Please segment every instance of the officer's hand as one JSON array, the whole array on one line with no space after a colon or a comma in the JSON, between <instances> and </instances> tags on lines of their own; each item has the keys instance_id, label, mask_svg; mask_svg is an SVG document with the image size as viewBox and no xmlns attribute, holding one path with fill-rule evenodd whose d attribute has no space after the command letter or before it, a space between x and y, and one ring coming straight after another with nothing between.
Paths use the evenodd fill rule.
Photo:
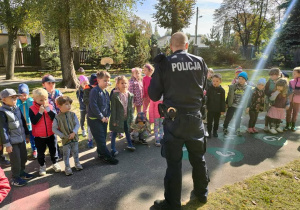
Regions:
<instances>
[{"instance_id":1,"label":"officer's hand","mask_svg":"<svg viewBox=\"0 0 300 210\"><path fill-rule=\"evenodd\" d=\"M11 145L10 147L6 147L6 151L7 153L11 153L13 149Z\"/></svg>"},{"instance_id":2,"label":"officer's hand","mask_svg":"<svg viewBox=\"0 0 300 210\"><path fill-rule=\"evenodd\" d=\"M104 123L106 122L106 118L104 117L100 120Z\"/></svg>"}]
</instances>

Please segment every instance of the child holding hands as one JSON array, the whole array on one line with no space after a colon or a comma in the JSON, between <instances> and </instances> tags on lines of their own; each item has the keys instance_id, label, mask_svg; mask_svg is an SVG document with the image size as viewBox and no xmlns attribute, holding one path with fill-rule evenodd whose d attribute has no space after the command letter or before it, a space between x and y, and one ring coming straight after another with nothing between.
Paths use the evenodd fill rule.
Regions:
<instances>
[{"instance_id":1,"label":"child holding hands","mask_svg":"<svg viewBox=\"0 0 300 210\"><path fill-rule=\"evenodd\" d=\"M71 151L74 158L75 166L76 170L82 170L83 168L79 162L78 151L78 136L79 122L77 117L75 113L70 111L72 102L73 102L71 98L67 96L62 96L57 98L56 102L59 109L60 109L60 113L54 119L52 128L54 133L59 136L62 140L63 146L63 157L65 164L65 174L68 176L73 174L69 161Z\"/></svg>"},{"instance_id":2,"label":"child holding hands","mask_svg":"<svg viewBox=\"0 0 300 210\"><path fill-rule=\"evenodd\" d=\"M128 144L127 148L131 151L135 151L135 147L132 144L132 142L129 131L131 125L133 121L133 94L129 92L128 91L128 79L124 76L118 76L117 80L116 89L113 93L111 97L111 109L110 128L111 132L112 130L111 145L111 152L112 156L116 156L118 153L115 146L115 142L117 134L118 133L125 132L126 138Z\"/></svg>"}]
</instances>

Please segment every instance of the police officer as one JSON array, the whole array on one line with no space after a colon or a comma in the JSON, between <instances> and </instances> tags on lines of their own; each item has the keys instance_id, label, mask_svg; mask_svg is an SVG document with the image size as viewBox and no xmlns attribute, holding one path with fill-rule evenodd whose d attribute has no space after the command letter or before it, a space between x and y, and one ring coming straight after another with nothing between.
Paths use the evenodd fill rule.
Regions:
<instances>
[{"instance_id":1,"label":"police officer","mask_svg":"<svg viewBox=\"0 0 300 210\"><path fill-rule=\"evenodd\" d=\"M170 46L173 54L167 57L161 54L154 59L155 63L155 70L148 91L151 100L158 101L163 94L163 101L165 117L164 124L164 136L162 142L162 156L166 158L167 164L166 174L164 180L165 193L164 194L165 199L154 201L154 209L170 209L174 210L181 209L182 168L183 145L185 144L189 154L189 160L193 168L192 173L194 188L191 195L196 198L202 203L206 203L208 191L207 187L209 181L204 154L206 150L206 141L205 132L200 110L202 106L203 91L206 84L207 71L207 67L203 59L200 57L187 53L188 45L188 38L182 31L172 34Z\"/></svg>"}]
</instances>

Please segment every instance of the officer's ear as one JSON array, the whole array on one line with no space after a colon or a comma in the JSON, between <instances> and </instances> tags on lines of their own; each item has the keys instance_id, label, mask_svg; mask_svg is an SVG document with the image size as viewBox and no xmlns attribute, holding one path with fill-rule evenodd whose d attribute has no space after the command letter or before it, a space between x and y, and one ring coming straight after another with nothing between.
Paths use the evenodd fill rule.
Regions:
<instances>
[{"instance_id":1,"label":"officer's ear","mask_svg":"<svg viewBox=\"0 0 300 210\"><path fill-rule=\"evenodd\" d=\"M188 41L185 45L185 50L187 50L189 45Z\"/></svg>"}]
</instances>

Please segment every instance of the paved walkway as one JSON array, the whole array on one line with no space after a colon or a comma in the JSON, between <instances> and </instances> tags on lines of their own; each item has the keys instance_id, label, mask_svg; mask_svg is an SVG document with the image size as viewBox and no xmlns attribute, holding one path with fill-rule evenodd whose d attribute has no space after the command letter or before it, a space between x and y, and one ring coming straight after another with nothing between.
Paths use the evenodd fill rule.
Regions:
<instances>
[{"instance_id":1,"label":"paved walkway","mask_svg":"<svg viewBox=\"0 0 300 210\"><path fill-rule=\"evenodd\" d=\"M0 206L1 209L20 209L24 210L41 209L68 209L135 210L149 209L155 199L163 199L163 179L167 162L160 155L160 148L155 147L153 137L148 139L149 145L136 145L137 150L133 153L125 150L126 144L124 139L117 142L119 164L115 166L105 164L97 159L95 149L86 149L80 152L80 160L85 170L78 172L74 170L74 175L67 177L63 173L54 173L50 166L50 160L47 156L48 175L40 178L37 172L39 167L37 161L28 161L27 166L28 172L34 173L37 177L29 182L27 186L19 188L13 187L9 195ZM257 126L260 130L259 134L253 135L245 133L243 137L231 136L225 140L222 136L222 120L220 123L219 138L208 139L206 158L210 177L209 191L213 192L218 188L241 181L253 175L282 166L291 161L299 158L300 126L297 132L287 132L277 135L266 134L261 130L265 113L260 113ZM189 194L192 189L192 174L191 167L187 158L187 150L183 147L183 178L182 201L189 200ZM247 126L248 118L244 117L242 124ZM9 175L10 168L6 168L5 172ZM61 160L60 165L64 168ZM240 127L245 130L245 126Z\"/></svg>"}]
</instances>

